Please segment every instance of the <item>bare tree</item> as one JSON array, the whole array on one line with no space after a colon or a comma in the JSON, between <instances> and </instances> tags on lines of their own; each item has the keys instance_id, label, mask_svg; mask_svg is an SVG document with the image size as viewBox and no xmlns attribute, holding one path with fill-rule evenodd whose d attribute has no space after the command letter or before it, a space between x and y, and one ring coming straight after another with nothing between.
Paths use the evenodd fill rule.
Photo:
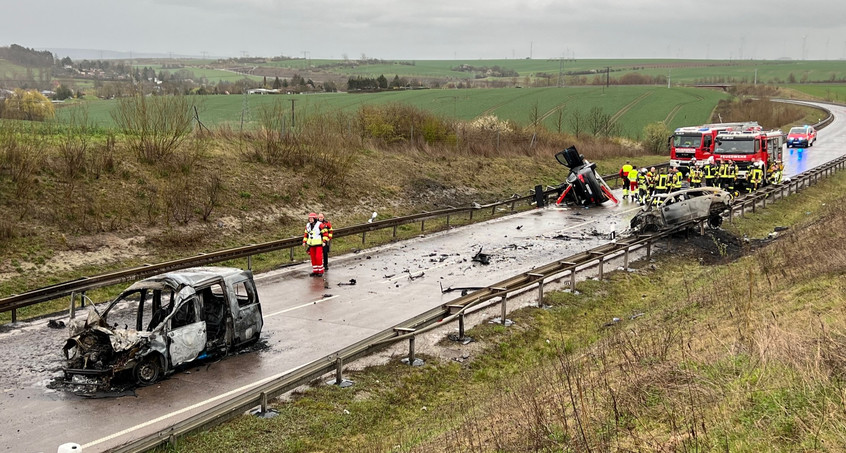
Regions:
<instances>
[{"instance_id":1,"label":"bare tree","mask_svg":"<svg viewBox=\"0 0 846 453\"><path fill-rule=\"evenodd\" d=\"M120 130L125 134L130 145L142 161L154 162L169 158L187 136L192 127L192 106L185 96L144 96L139 93L131 97L120 99L117 107L112 113L112 117Z\"/></svg>"}]
</instances>

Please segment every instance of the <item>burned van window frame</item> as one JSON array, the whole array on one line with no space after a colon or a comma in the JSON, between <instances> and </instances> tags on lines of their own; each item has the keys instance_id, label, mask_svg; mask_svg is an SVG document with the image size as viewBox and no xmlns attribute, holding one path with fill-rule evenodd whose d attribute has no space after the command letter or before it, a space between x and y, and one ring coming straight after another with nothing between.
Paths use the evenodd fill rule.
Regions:
<instances>
[{"instance_id":1,"label":"burned van window frame","mask_svg":"<svg viewBox=\"0 0 846 453\"><path fill-rule=\"evenodd\" d=\"M255 304L257 300L255 293L255 289L245 280L233 284L233 288L238 305L241 308Z\"/></svg>"}]
</instances>

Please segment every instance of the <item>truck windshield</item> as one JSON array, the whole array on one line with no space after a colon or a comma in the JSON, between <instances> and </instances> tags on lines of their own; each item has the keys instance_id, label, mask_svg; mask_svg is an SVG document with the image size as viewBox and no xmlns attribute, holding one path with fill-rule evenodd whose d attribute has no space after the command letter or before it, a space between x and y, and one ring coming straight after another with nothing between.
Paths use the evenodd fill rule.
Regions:
<instances>
[{"instance_id":1,"label":"truck windshield","mask_svg":"<svg viewBox=\"0 0 846 453\"><path fill-rule=\"evenodd\" d=\"M754 154L756 151L755 146L756 140L730 140L722 141L718 140L715 149L715 154Z\"/></svg>"},{"instance_id":2,"label":"truck windshield","mask_svg":"<svg viewBox=\"0 0 846 453\"><path fill-rule=\"evenodd\" d=\"M673 146L677 148L699 148L701 144L702 139L701 135L674 135L673 140Z\"/></svg>"},{"instance_id":3,"label":"truck windshield","mask_svg":"<svg viewBox=\"0 0 846 453\"><path fill-rule=\"evenodd\" d=\"M804 134L806 133L806 129L803 127L795 127L790 129L789 134Z\"/></svg>"}]
</instances>

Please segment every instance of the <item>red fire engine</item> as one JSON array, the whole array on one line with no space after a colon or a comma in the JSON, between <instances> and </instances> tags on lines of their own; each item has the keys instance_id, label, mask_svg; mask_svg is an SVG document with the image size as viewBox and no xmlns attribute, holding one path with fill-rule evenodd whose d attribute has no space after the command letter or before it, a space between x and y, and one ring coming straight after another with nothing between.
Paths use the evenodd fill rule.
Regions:
<instances>
[{"instance_id":1,"label":"red fire engine","mask_svg":"<svg viewBox=\"0 0 846 453\"><path fill-rule=\"evenodd\" d=\"M670 138L670 166L680 167L684 173L690 164L691 159L695 158L698 162L703 162L713 155L716 136L721 133L731 131L759 131L763 129L755 122L747 122L743 123L717 123L698 126L677 128Z\"/></svg>"},{"instance_id":2,"label":"red fire engine","mask_svg":"<svg viewBox=\"0 0 846 453\"><path fill-rule=\"evenodd\" d=\"M738 169L737 180L745 180L751 166L758 162L762 163L765 175L770 166L777 161L781 161L785 137L782 131L778 130L766 131L726 132L718 134L715 140L714 159L718 164L720 160L730 160L736 162Z\"/></svg>"}]
</instances>

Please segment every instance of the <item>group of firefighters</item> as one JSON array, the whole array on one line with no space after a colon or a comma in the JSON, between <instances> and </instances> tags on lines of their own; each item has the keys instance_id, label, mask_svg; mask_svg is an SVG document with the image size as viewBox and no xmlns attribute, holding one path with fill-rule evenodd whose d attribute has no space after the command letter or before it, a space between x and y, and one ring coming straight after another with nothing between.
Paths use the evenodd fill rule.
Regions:
<instances>
[{"instance_id":1,"label":"group of firefighters","mask_svg":"<svg viewBox=\"0 0 846 453\"><path fill-rule=\"evenodd\" d=\"M764 163L760 161L754 163L747 172L745 179L738 179L738 165L733 161L720 159L718 164L711 157L703 165L692 159L686 176L678 167L662 168L658 173L655 167L638 169L627 162L621 169L619 175L621 179L623 188L623 200L628 198L645 205L653 194L667 193L685 188L693 188L705 186L718 187L736 196L742 191L751 192L755 191L765 182L772 184L781 182L784 168L781 161L777 161L764 171Z\"/></svg>"}]
</instances>

